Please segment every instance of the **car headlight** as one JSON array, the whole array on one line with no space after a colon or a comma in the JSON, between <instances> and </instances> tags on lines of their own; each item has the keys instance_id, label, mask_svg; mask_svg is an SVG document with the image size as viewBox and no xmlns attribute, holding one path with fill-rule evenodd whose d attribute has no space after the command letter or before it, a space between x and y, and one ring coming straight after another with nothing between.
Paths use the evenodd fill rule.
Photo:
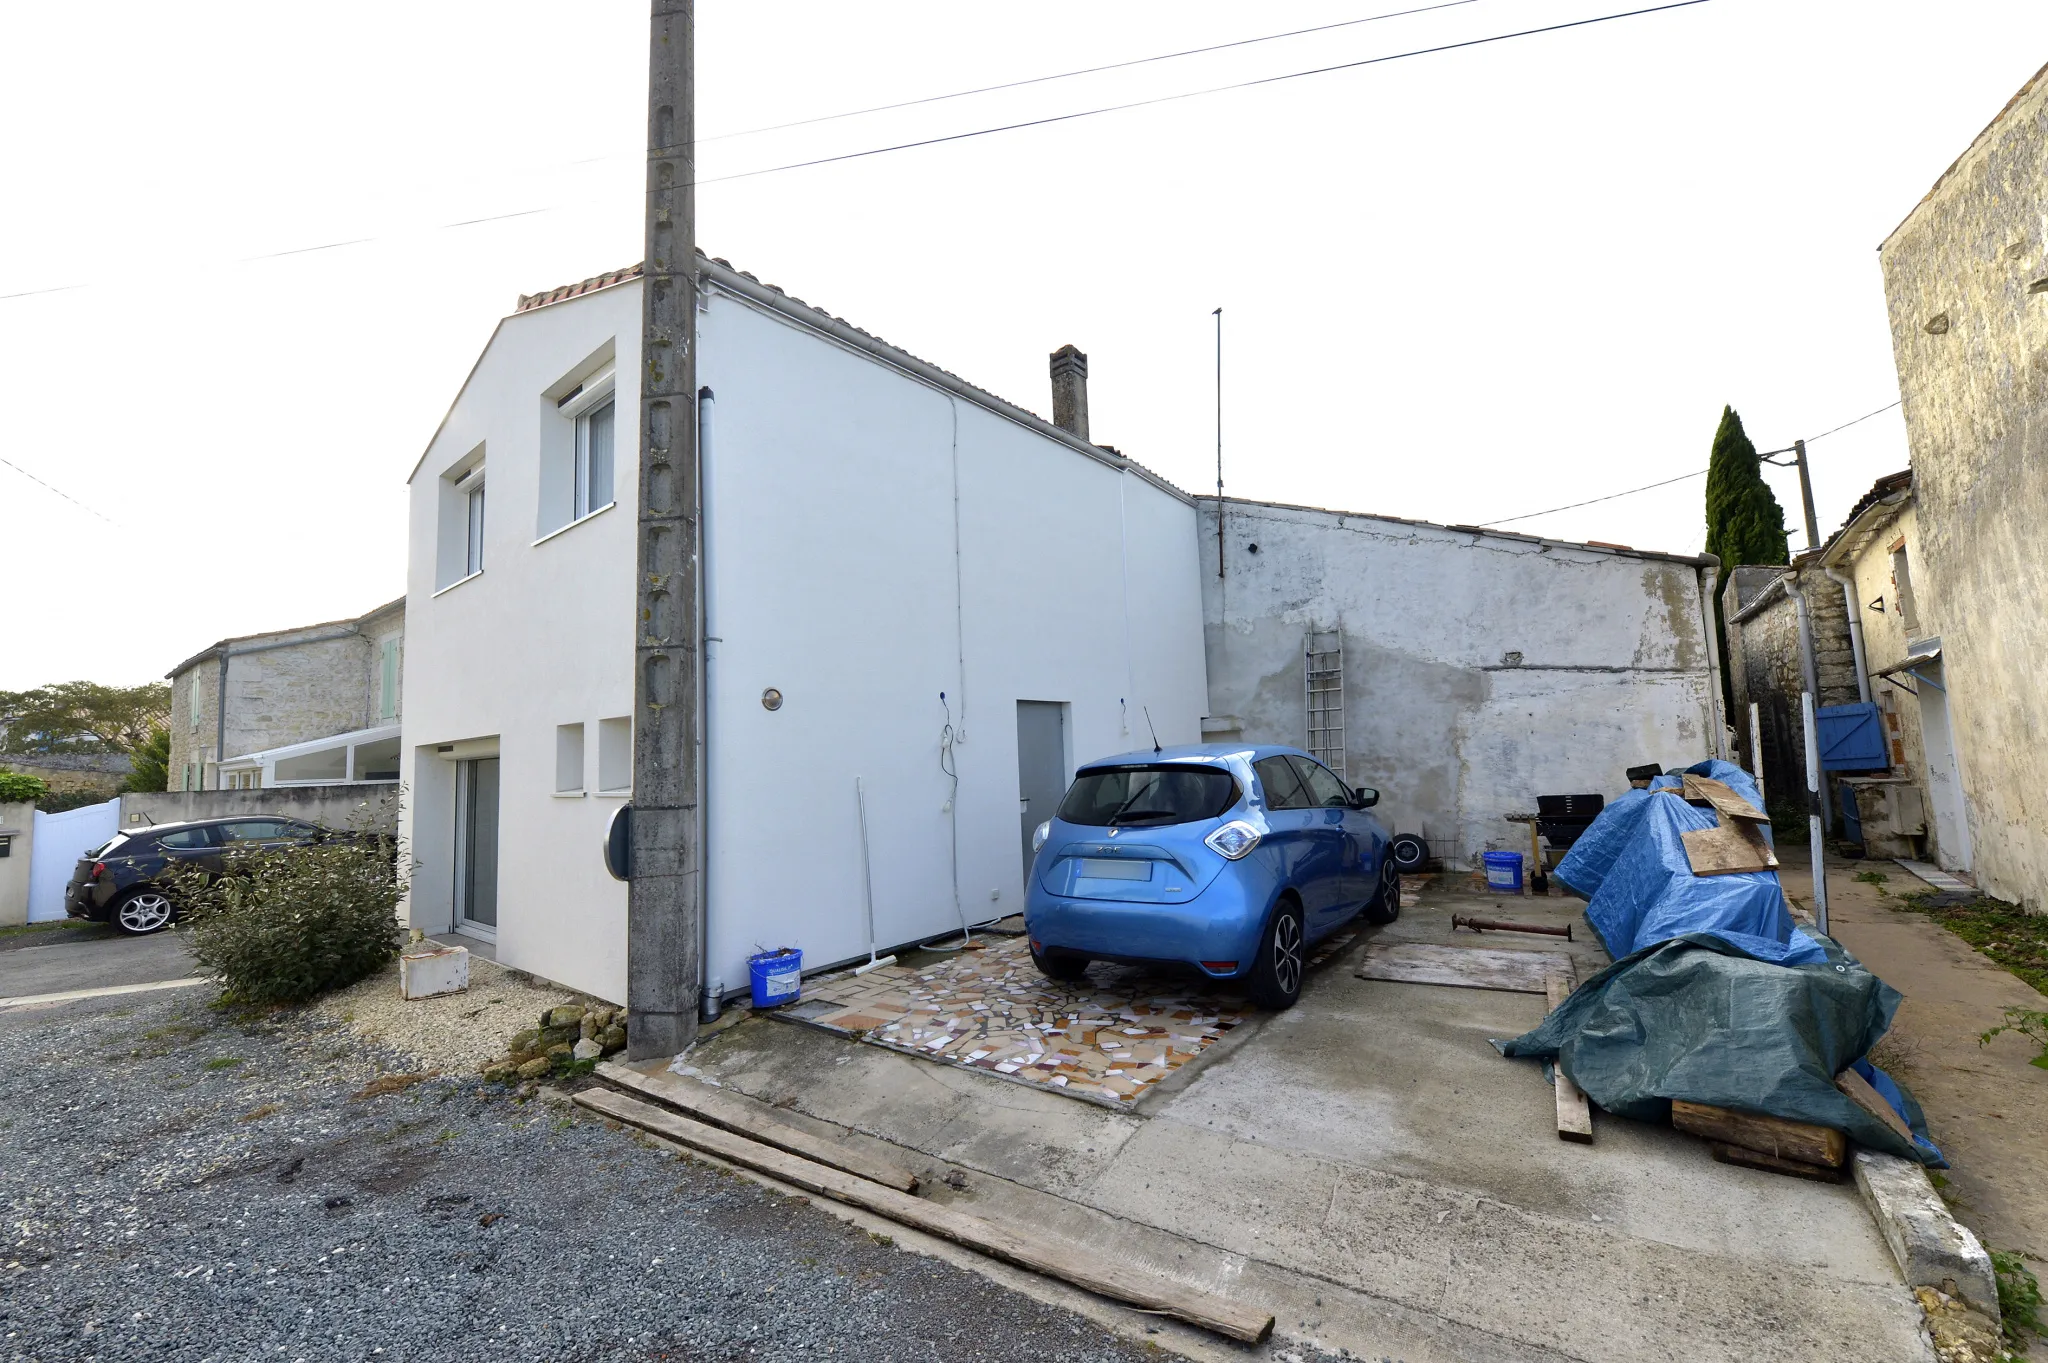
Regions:
<instances>
[{"instance_id":1,"label":"car headlight","mask_svg":"<svg viewBox=\"0 0 2048 1363\"><path fill-rule=\"evenodd\" d=\"M1039 825L1034 831L1032 839L1032 847L1034 854L1041 849L1048 838L1050 833L1050 820Z\"/></svg>"},{"instance_id":2,"label":"car headlight","mask_svg":"<svg viewBox=\"0 0 2048 1363\"><path fill-rule=\"evenodd\" d=\"M1236 820L1217 829L1204 839L1205 845L1231 861L1239 860L1251 852L1260 842L1262 835L1258 829L1243 820Z\"/></svg>"}]
</instances>

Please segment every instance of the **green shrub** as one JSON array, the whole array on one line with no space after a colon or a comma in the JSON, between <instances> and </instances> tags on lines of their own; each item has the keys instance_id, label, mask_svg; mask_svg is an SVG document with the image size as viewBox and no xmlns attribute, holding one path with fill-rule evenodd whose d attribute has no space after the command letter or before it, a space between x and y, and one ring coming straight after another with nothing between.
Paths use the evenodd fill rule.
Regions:
<instances>
[{"instance_id":1,"label":"green shrub","mask_svg":"<svg viewBox=\"0 0 2048 1363\"><path fill-rule=\"evenodd\" d=\"M2037 1314L2043 1300L2038 1280L2023 1262L2027 1256L2015 1251L1992 1251L1990 1256L1994 1268L2005 1337L2008 1344L2015 1352L2026 1352L2028 1347L2027 1335L2045 1336L2048 1332Z\"/></svg>"},{"instance_id":2,"label":"green shrub","mask_svg":"<svg viewBox=\"0 0 2048 1363\"><path fill-rule=\"evenodd\" d=\"M132 771L123 784L123 790L141 793L168 791L170 738L166 729L160 726L152 729L148 739L131 752Z\"/></svg>"},{"instance_id":3,"label":"green shrub","mask_svg":"<svg viewBox=\"0 0 2048 1363\"><path fill-rule=\"evenodd\" d=\"M395 915L401 887L395 874L392 841L387 838L359 837L305 846L228 852L222 874L210 880L195 868L183 867L172 877L183 915L190 925L193 956L221 983L224 1000L245 1004L296 1003L361 980L397 956L405 937Z\"/></svg>"},{"instance_id":4,"label":"green shrub","mask_svg":"<svg viewBox=\"0 0 2048 1363\"><path fill-rule=\"evenodd\" d=\"M11 803L36 802L48 794L49 786L41 778L0 768L0 804Z\"/></svg>"},{"instance_id":5,"label":"green shrub","mask_svg":"<svg viewBox=\"0 0 2048 1363\"><path fill-rule=\"evenodd\" d=\"M37 800L36 807L39 812L48 814L61 813L74 809L104 803L112 797L98 790L82 788L75 788L68 790L52 790Z\"/></svg>"},{"instance_id":6,"label":"green shrub","mask_svg":"<svg viewBox=\"0 0 2048 1363\"><path fill-rule=\"evenodd\" d=\"M2039 1048L2039 1053L2028 1062L2037 1067L2048 1069L2048 1010L2032 1010L2015 1006L2004 1008L2005 1021L1980 1035L1980 1045L1988 1045L1996 1036L2009 1031L2024 1035Z\"/></svg>"}]
</instances>

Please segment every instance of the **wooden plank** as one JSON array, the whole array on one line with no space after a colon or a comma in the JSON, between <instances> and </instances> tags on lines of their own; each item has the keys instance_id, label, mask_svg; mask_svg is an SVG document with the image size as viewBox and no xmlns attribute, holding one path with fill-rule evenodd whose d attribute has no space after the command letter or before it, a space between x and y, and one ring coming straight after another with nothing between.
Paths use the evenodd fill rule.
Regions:
<instances>
[{"instance_id":1,"label":"wooden plank","mask_svg":"<svg viewBox=\"0 0 2048 1363\"><path fill-rule=\"evenodd\" d=\"M1672 1105L1672 1123L1677 1129L1713 1140L1804 1163L1839 1168L1847 1157L1847 1141L1842 1132L1830 1128L1714 1106L1675 1100Z\"/></svg>"},{"instance_id":2,"label":"wooden plank","mask_svg":"<svg viewBox=\"0 0 2048 1363\"><path fill-rule=\"evenodd\" d=\"M1723 1142L1710 1142L1710 1150L1713 1158L1718 1162L1830 1183L1839 1183L1842 1178L1842 1170L1783 1158Z\"/></svg>"},{"instance_id":3,"label":"wooden plank","mask_svg":"<svg viewBox=\"0 0 2048 1363\"><path fill-rule=\"evenodd\" d=\"M1710 804L1725 818L1767 824L1770 818L1727 784L1713 779L1687 774L1683 777L1683 795L1689 802Z\"/></svg>"},{"instance_id":4,"label":"wooden plank","mask_svg":"<svg viewBox=\"0 0 2048 1363\"><path fill-rule=\"evenodd\" d=\"M1910 1127L1872 1085L1852 1068L1837 1076L1834 1082L1839 1091L1885 1125L1910 1145L1915 1141Z\"/></svg>"},{"instance_id":5,"label":"wooden plank","mask_svg":"<svg viewBox=\"0 0 2048 1363\"><path fill-rule=\"evenodd\" d=\"M1546 979L1552 974L1570 970L1570 958L1556 952L1500 950L1398 943L1371 945L1355 973L1357 978L1542 994L1546 992Z\"/></svg>"},{"instance_id":6,"label":"wooden plank","mask_svg":"<svg viewBox=\"0 0 2048 1363\"><path fill-rule=\"evenodd\" d=\"M1169 1315L1237 1340L1258 1344L1270 1337L1274 1316L1138 1271L1080 1246L1058 1242L1027 1229L1015 1229L918 1198L624 1095L600 1088L576 1093L575 1102L593 1111L813 1193L890 1218L898 1222L1144 1310Z\"/></svg>"},{"instance_id":7,"label":"wooden plank","mask_svg":"<svg viewBox=\"0 0 2048 1363\"><path fill-rule=\"evenodd\" d=\"M771 1107L750 1098L700 1083L649 1076L611 1061L597 1066L598 1077L685 1113L697 1120L907 1193L917 1191L919 1181L915 1174L877 1154L810 1133L778 1118Z\"/></svg>"},{"instance_id":8,"label":"wooden plank","mask_svg":"<svg viewBox=\"0 0 2048 1363\"><path fill-rule=\"evenodd\" d=\"M1733 822L1724 817L1716 828L1682 831L1681 838L1693 875L1701 876L1775 870L1780 863L1753 824Z\"/></svg>"},{"instance_id":9,"label":"wooden plank","mask_svg":"<svg viewBox=\"0 0 2048 1363\"><path fill-rule=\"evenodd\" d=\"M1559 1064L1553 1064L1557 1134L1561 1140L1577 1143L1593 1143L1593 1132L1589 1104L1583 1093ZM1549 1009L1553 1011L1572 993L1573 986L1569 975L1553 974L1545 981Z\"/></svg>"}]
</instances>

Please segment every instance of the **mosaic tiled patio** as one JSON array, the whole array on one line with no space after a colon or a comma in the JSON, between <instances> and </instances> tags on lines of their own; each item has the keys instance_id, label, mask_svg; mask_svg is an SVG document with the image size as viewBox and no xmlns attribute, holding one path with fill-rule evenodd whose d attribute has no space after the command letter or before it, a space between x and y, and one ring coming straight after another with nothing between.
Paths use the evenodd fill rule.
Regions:
<instances>
[{"instance_id":1,"label":"mosaic tiled patio","mask_svg":"<svg viewBox=\"0 0 2048 1363\"><path fill-rule=\"evenodd\" d=\"M982 936L975 947L924 967L884 966L858 976L850 972L806 981L804 1021L929 1060L968 1067L1108 1106L1126 1107L1250 1016L1253 1010L1241 989L1212 986L1198 978L1145 968L1096 964L1080 982L1057 982L1040 975L1021 936ZM1317 944L1308 964L1313 968L1345 948L1358 934L1346 929Z\"/></svg>"}]
</instances>

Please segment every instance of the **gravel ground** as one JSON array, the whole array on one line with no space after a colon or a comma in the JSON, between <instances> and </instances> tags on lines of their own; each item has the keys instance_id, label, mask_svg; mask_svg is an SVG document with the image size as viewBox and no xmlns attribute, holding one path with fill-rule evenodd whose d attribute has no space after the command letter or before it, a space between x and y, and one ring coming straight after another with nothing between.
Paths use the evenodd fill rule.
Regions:
<instances>
[{"instance_id":1,"label":"gravel ground","mask_svg":"<svg viewBox=\"0 0 2048 1363\"><path fill-rule=\"evenodd\" d=\"M484 1063L504 1055L506 1043L519 1031L534 1026L544 1010L563 1003L595 1004L594 999L472 955L470 962L470 986L466 992L410 1001L400 994L398 964L394 962L355 985L327 996L314 1006L315 1015L344 1023L359 1037L410 1058L417 1065L455 1075L476 1075Z\"/></svg>"},{"instance_id":2,"label":"gravel ground","mask_svg":"<svg viewBox=\"0 0 2048 1363\"><path fill-rule=\"evenodd\" d=\"M341 1023L306 1013L237 1019L208 1008L203 991L0 1013L0 1360L38 1363L60 1360L537 1360L727 1360L839 1358L949 1363L1009 1359L1137 1362L1159 1354L937 1260L895 1249L806 1204L645 1142L571 1109L483 1087L473 1078L433 1078L377 1097L353 1096L378 1075L411 1063L366 1046Z\"/></svg>"}]
</instances>

